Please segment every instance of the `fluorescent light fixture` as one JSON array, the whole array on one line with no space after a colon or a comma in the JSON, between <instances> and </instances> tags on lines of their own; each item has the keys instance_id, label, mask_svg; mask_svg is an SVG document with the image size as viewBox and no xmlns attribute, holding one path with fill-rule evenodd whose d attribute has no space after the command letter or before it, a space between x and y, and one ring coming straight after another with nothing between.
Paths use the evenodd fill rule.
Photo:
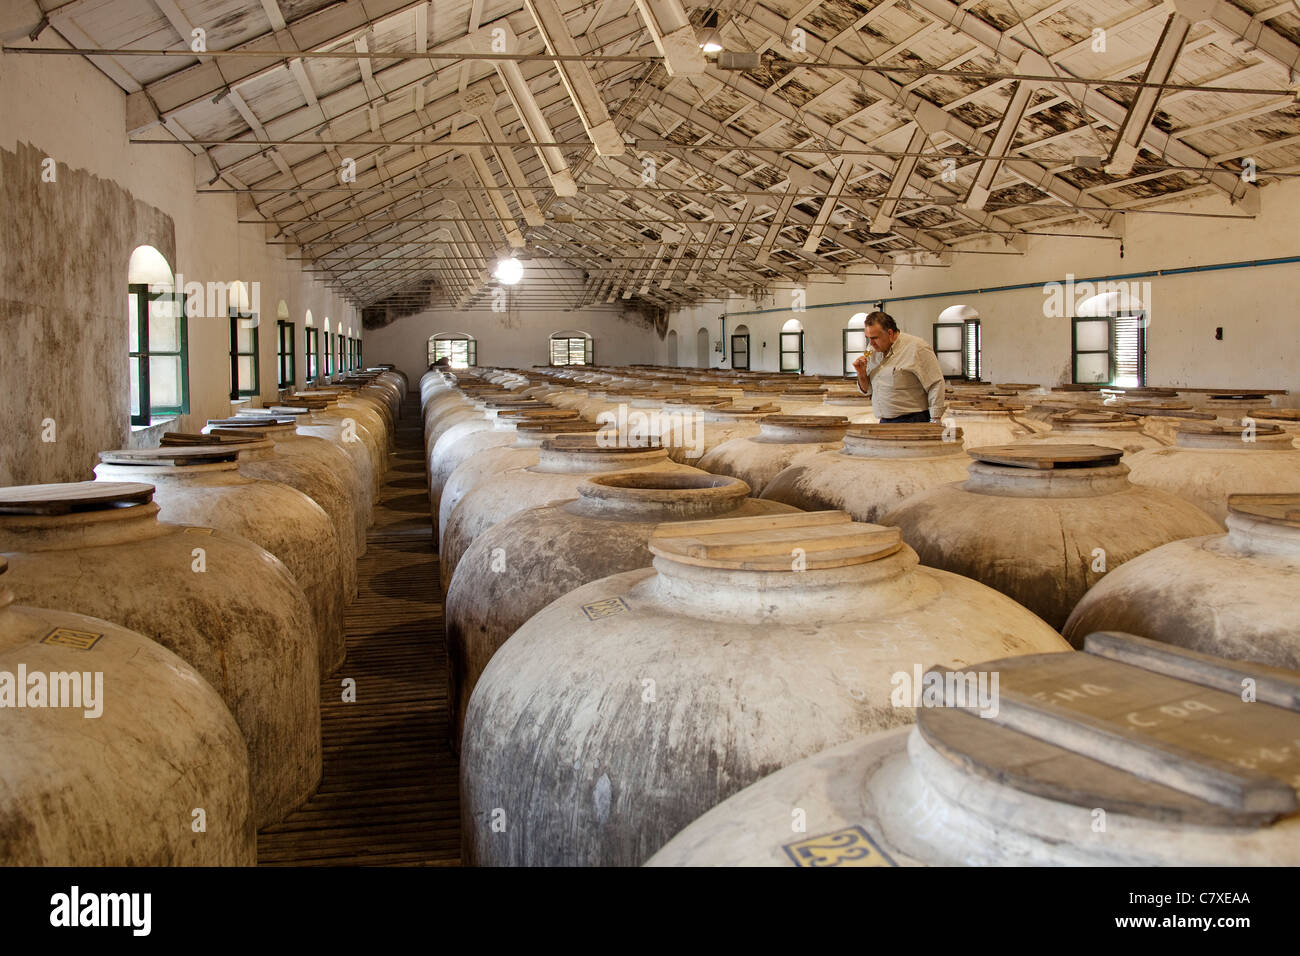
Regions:
<instances>
[{"instance_id":1,"label":"fluorescent light fixture","mask_svg":"<svg viewBox=\"0 0 1300 956\"><path fill-rule=\"evenodd\" d=\"M512 257L499 261L494 274L501 283L507 285L516 285L522 278L524 270L522 263L517 259Z\"/></svg>"},{"instance_id":2,"label":"fluorescent light fixture","mask_svg":"<svg viewBox=\"0 0 1300 956\"><path fill-rule=\"evenodd\" d=\"M707 54L710 54L720 52L723 48L720 44L714 41L710 41L700 44L700 48Z\"/></svg>"}]
</instances>

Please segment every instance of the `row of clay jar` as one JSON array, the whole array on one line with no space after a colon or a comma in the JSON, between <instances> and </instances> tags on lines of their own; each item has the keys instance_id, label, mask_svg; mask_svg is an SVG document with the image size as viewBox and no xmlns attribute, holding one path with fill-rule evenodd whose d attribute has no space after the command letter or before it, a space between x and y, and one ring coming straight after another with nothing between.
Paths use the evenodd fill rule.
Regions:
<instances>
[{"instance_id":1,"label":"row of clay jar","mask_svg":"<svg viewBox=\"0 0 1300 956\"><path fill-rule=\"evenodd\" d=\"M288 397L289 404L210 424L203 435L169 434L159 448L104 451L92 482L0 488L0 548L5 572L0 600L0 703L6 724L6 817L26 836L10 843L8 862L30 865L229 865L255 862L256 830L282 819L315 791L321 772L319 681L344 661L343 609L356 595L356 555L363 550L374 495L386 464L405 382L397 372L381 371L352 382ZM4 699L4 674L43 673L77 673L101 689L94 718L14 684L14 700Z\"/></svg>"},{"instance_id":2,"label":"row of clay jar","mask_svg":"<svg viewBox=\"0 0 1300 956\"><path fill-rule=\"evenodd\" d=\"M917 618L895 623L901 634L886 634L888 653L853 658L844 644L836 652L880 689L881 676L906 665L930 666L946 656L963 664L1008 651L1058 650L1066 647L1041 618L1059 626L1091 584L1135 556L1183 538L1214 543L1216 523L1189 503L1130 483L1118 448L1064 470L970 460L939 434L890 438L891 426L879 426L854 438L877 454L854 454L858 483L894 484L912 467L928 468L935 459L969 464L971 475L955 500L928 503L919 521L903 522L895 568L867 595L860 579L820 582L818 574L724 574L668 559L647 542L662 524L693 517L707 524L770 522L786 507L748 498L750 488L738 478L712 475L670 461L662 449L602 449L560 434L545 440L529 464L519 448L513 466L483 478L497 512L479 516L448 591L446 620L454 697L463 726L466 834L482 862L641 862L652 852L645 813L664 823L653 831L663 838L708 806L692 800L692 778L664 791L673 769L642 755L650 740L628 749L634 769L597 758L530 798L514 787L534 787L529 762L561 759L540 735L583 714L583 740L596 733L607 748L624 733L643 732L652 710L618 710L612 727L590 727L594 704L638 668L694 687L690 699L717 700L711 687L721 676L706 665L697 675L661 663L683 656L694 665L729 656L701 639L699 618L734 617L744 631L785 616L780 602L789 594L791 620L825 637L881 602L892 611L935 611L917 592L939 599L934 588L900 578L907 567L922 577L939 575L940 591L969 591L981 611L949 619L944 628L918 629ZM613 642L607 654L587 641L606 616L637 629L636 662L628 665L626 644ZM490 809L539 819L532 839L501 839ZM875 730L910 717L877 701L865 725L860 711L848 724ZM1272 659L1293 653L1266 633L1278 625L1262 614L1256 652ZM618 826L606 825L615 794L638 810ZM618 770L634 771L660 800L650 807ZM825 616L837 586L845 592L847 623ZM958 571L962 577L919 566L914 542L930 539L919 563ZM1253 540L1224 540L1223 549L1248 552L1259 545ZM809 543L808 528L796 528L781 545ZM725 755L706 746L694 755L715 765ZM803 741L780 740L770 745L816 752ZM647 583L629 591L619 581L631 573ZM708 705L706 713L730 734L729 722ZM976 580L1040 612L1034 616ZM739 710L767 712L752 702L738 701ZM796 515L775 520L820 521L820 517ZM508 734L508 729L535 726L536 733ZM686 619L669 628L660 614ZM546 686L567 688L565 695L545 694ZM998 636L981 645L983 627ZM425 382L426 399L442 390ZM1065 629L1078 638L1087 623ZM673 601L653 597L667 588ZM766 644L762 654L784 655Z\"/></svg>"}]
</instances>

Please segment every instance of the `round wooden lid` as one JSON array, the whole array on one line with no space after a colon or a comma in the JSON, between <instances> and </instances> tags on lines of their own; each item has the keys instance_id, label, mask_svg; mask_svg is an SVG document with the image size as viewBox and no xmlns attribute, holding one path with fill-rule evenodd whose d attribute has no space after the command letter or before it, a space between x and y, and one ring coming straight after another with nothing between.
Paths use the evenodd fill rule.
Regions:
<instances>
[{"instance_id":1,"label":"round wooden lid","mask_svg":"<svg viewBox=\"0 0 1300 956\"><path fill-rule=\"evenodd\" d=\"M1181 434L1198 435L1211 435L1230 436L1240 439L1244 426L1237 424L1225 425L1217 422L1203 421L1183 421L1177 427L1177 432ZM1264 423L1255 426L1255 437L1276 436L1285 434L1285 430L1279 425Z\"/></svg>"},{"instance_id":2,"label":"round wooden lid","mask_svg":"<svg viewBox=\"0 0 1300 956\"><path fill-rule=\"evenodd\" d=\"M1174 397L1178 394L1177 389L1165 387L1140 387L1125 389L1124 394L1130 396Z\"/></svg>"},{"instance_id":3,"label":"round wooden lid","mask_svg":"<svg viewBox=\"0 0 1300 956\"><path fill-rule=\"evenodd\" d=\"M843 429L848 425L848 418L844 416L783 415L779 414L772 414L760 418L758 423L783 427L800 428L824 428L828 430Z\"/></svg>"},{"instance_id":4,"label":"round wooden lid","mask_svg":"<svg viewBox=\"0 0 1300 956\"><path fill-rule=\"evenodd\" d=\"M545 450L581 454L611 455L663 450L662 444L658 439L647 436L634 443L627 441L624 436L614 440L606 440L595 434L589 433L557 434L552 438L543 440L541 447Z\"/></svg>"},{"instance_id":5,"label":"round wooden lid","mask_svg":"<svg viewBox=\"0 0 1300 956\"><path fill-rule=\"evenodd\" d=\"M845 511L826 511L726 519L663 523L656 527L648 544L652 553L677 563L718 569L797 572L792 556L799 548L804 553L798 566L803 570L828 569L868 563L895 553L903 547L899 529L853 521Z\"/></svg>"},{"instance_id":6,"label":"round wooden lid","mask_svg":"<svg viewBox=\"0 0 1300 956\"><path fill-rule=\"evenodd\" d=\"M1229 512L1288 526L1300 528L1300 494L1284 493L1280 494L1232 494L1228 496L1228 508Z\"/></svg>"},{"instance_id":7,"label":"round wooden lid","mask_svg":"<svg viewBox=\"0 0 1300 956\"><path fill-rule=\"evenodd\" d=\"M169 445L156 448L124 449L101 451L98 458L106 464L139 465L154 467L183 466L235 462L243 446L239 443L214 442L199 444Z\"/></svg>"},{"instance_id":8,"label":"round wooden lid","mask_svg":"<svg viewBox=\"0 0 1300 956\"><path fill-rule=\"evenodd\" d=\"M738 402L728 399L722 402L714 403L709 406L714 410L731 414L751 416L770 416L779 413L779 405L767 402Z\"/></svg>"},{"instance_id":9,"label":"round wooden lid","mask_svg":"<svg viewBox=\"0 0 1300 956\"><path fill-rule=\"evenodd\" d=\"M954 400L947 403L947 408L962 411L989 411L1006 412L1011 410L1008 406L998 401L986 400Z\"/></svg>"},{"instance_id":10,"label":"round wooden lid","mask_svg":"<svg viewBox=\"0 0 1300 956\"><path fill-rule=\"evenodd\" d=\"M850 437L877 440L914 442L919 441L943 441L945 426L939 423L896 423L892 424L865 424L853 426L846 432L846 437ZM954 442L962 441L963 433L961 428L955 428L951 437Z\"/></svg>"},{"instance_id":11,"label":"round wooden lid","mask_svg":"<svg viewBox=\"0 0 1300 956\"><path fill-rule=\"evenodd\" d=\"M971 457L983 463L1029 469L1064 469L1114 466L1119 463L1123 455L1123 450L1089 444L1052 444L1035 442L985 446L966 450Z\"/></svg>"},{"instance_id":12,"label":"round wooden lid","mask_svg":"<svg viewBox=\"0 0 1300 956\"><path fill-rule=\"evenodd\" d=\"M995 385L998 390L1006 392L1015 391L1023 391L1033 389L1039 387L1036 383L999 383Z\"/></svg>"},{"instance_id":13,"label":"round wooden lid","mask_svg":"<svg viewBox=\"0 0 1300 956\"><path fill-rule=\"evenodd\" d=\"M146 483L86 481L79 482L0 487L0 514L23 515L55 515L116 509L149 503L153 498L154 486Z\"/></svg>"},{"instance_id":14,"label":"round wooden lid","mask_svg":"<svg viewBox=\"0 0 1300 956\"><path fill-rule=\"evenodd\" d=\"M582 433L595 432L602 427L595 423L579 419L537 419L530 418L519 421L516 425L516 431L528 433Z\"/></svg>"},{"instance_id":15,"label":"round wooden lid","mask_svg":"<svg viewBox=\"0 0 1300 956\"><path fill-rule=\"evenodd\" d=\"M296 419L289 415L243 415L235 417L222 419L210 419L206 422L209 427L232 428L250 428L296 425Z\"/></svg>"},{"instance_id":16,"label":"round wooden lid","mask_svg":"<svg viewBox=\"0 0 1300 956\"><path fill-rule=\"evenodd\" d=\"M565 420L578 418L578 414L575 410L559 408L548 405L540 405L536 407L503 409L499 414L498 418L509 420Z\"/></svg>"},{"instance_id":17,"label":"round wooden lid","mask_svg":"<svg viewBox=\"0 0 1300 956\"><path fill-rule=\"evenodd\" d=\"M1047 420L1054 425L1074 426L1083 425L1116 424L1136 425L1138 418L1134 415L1116 412L1074 408L1070 410L1050 415Z\"/></svg>"},{"instance_id":18,"label":"round wooden lid","mask_svg":"<svg viewBox=\"0 0 1300 956\"><path fill-rule=\"evenodd\" d=\"M1300 757L1300 672L1233 661L1118 632L1099 632L1087 636L1083 652L1037 654L1002 659L959 670L931 669L910 692L922 738L963 773L988 778L1002 785L1057 802L1162 821L1218 826L1259 826L1296 812ZM1242 690L1248 677L1256 695L1246 702ZM1243 761L1243 755L1267 755Z\"/></svg>"},{"instance_id":19,"label":"round wooden lid","mask_svg":"<svg viewBox=\"0 0 1300 956\"><path fill-rule=\"evenodd\" d=\"M1300 409L1288 408L1273 408L1258 408L1249 410L1247 413L1250 417L1283 421L1300 422Z\"/></svg>"},{"instance_id":20,"label":"round wooden lid","mask_svg":"<svg viewBox=\"0 0 1300 956\"><path fill-rule=\"evenodd\" d=\"M262 447L274 447L274 443L267 438L264 431L256 429L210 427L206 433L196 434L167 432L161 437L160 446L167 447L223 444L230 446L238 446L239 452Z\"/></svg>"}]
</instances>

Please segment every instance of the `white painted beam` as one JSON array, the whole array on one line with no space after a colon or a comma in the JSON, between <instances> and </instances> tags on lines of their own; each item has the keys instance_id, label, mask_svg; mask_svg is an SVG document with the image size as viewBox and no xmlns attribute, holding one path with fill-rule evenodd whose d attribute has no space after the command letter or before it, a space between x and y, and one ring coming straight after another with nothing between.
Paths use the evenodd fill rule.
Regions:
<instances>
[{"instance_id":1,"label":"white painted beam","mask_svg":"<svg viewBox=\"0 0 1300 956\"><path fill-rule=\"evenodd\" d=\"M536 101L518 64L514 61L494 60L493 64L532 141L536 143L554 142L556 138ZM554 146L535 146L536 151L557 196L570 197L577 195L577 186L561 150ZM477 52L488 53L493 52L491 35L481 30L471 40L473 47ZM517 51L519 47L518 39L506 23L493 29L503 29L506 51Z\"/></svg>"},{"instance_id":2,"label":"white painted beam","mask_svg":"<svg viewBox=\"0 0 1300 956\"><path fill-rule=\"evenodd\" d=\"M885 194L880 201L870 228L871 233L886 233L891 230L899 202L909 183L919 159L917 155L909 155L899 159ZM918 153L924 149L928 140L926 132L918 124L913 131L904 151L910 154Z\"/></svg>"},{"instance_id":3,"label":"white painted beam","mask_svg":"<svg viewBox=\"0 0 1300 956\"><path fill-rule=\"evenodd\" d=\"M585 63L573 61L563 61L553 64L589 137L600 156L619 156L624 152L623 140L611 118L590 71ZM537 25L548 53L561 56L578 56L582 52L570 33L556 0L523 0Z\"/></svg>"},{"instance_id":4,"label":"white painted beam","mask_svg":"<svg viewBox=\"0 0 1300 956\"><path fill-rule=\"evenodd\" d=\"M492 187L486 190L489 201L495 211L498 221L498 226L510 246L514 248L525 248L526 242L504 198L499 189L499 185L486 160L481 149L474 147L459 147L460 151L469 159L480 182L485 187Z\"/></svg>"},{"instance_id":5,"label":"white painted beam","mask_svg":"<svg viewBox=\"0 0 1300 956\"><path fill-rule=\"evenodd\" d=\"M950 0L909 0L933 18L953 27L997 55L1016 61L1027 52L1033 52L1027 45L976 16L966 12ZM1127 109L1094 88L1069 86L1049 81L1043 85L1069 93L1083 105L1083 109L1105 120L1118 129L1123 125ZM1210 165L1203 154L1149 126L1142 133L1141 145L1166 158L1173 164L1203 168ZM1224 171L1206 171L1202 175L1248 212L1258 211L1258 188L1241 180L1235 173ZM1015 172L1033 183L1035 179L1025 171L1026 164L1018 164Z\"/></svg>"},{"instance_id":6,"label":"white painted beam","mask_svg":"<svg viewBox=\"0 0 1300 956\"><path fill-rule=\"evenodd\" d=\"M636 0L637 8L663 60L669 76L700 75L705 72L706 62L697 37L680 0Z\"/></svg>"},{"instance_id":7,"label":"white painted beam","mask_svg":"<svg viewBox=\"0 0 1300 956\"><path fill-rule=\"evenodd\" d=\"M837 166L837 170L830 189L823 202L802 246L803 252L816 253L825 229L844 190L853 164L845 157L841 157Z\"/></svg>"},{"instance_id":8,"label":"white painted beam","mask_svg":"<svg viewBox=\"0 0 1300 956\"><path fill-rule=\"evenodd\" d=\"M1014 138L1037 84L1022 80L1017 82L989 148L989 156L996 157L1007 155L1011 149ZM980 162L965 204L967 208L979 210L984 209L1003 161L997 158L985 158ZM1017 65L1017 72L1047 76L1051 69L1045 58L1035 53L1026 53Z\"/></svg>"}]
</instances>

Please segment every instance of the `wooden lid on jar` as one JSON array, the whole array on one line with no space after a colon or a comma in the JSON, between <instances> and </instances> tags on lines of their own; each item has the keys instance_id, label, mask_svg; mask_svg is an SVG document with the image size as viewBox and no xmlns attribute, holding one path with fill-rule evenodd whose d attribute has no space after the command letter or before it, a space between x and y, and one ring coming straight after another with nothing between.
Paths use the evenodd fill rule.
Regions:
<instances>
[{"instance_id":1,"label":"wooden lid on jar","mask_svg":"<svg viewBox=\"0 0 1300 956\"><path fill-rule=\"evenodd\" d=\"M1300 527L1300 494L1289 493L1277 494L1229 494L1227 504L1229 513L1260 519L1272 523L1296 527Z\"/></svg>"},{"instance_id":2,"label":"wooden lid on jar","mask_svg":"<svg viewBox=\"0 0 1300 956\"><path fill-rule=\"evenodd\" d=\"M900 529L853 521L849 514L840 510L726 519L663 523L656 527L649 541L650 552L677 563L718 569L796 572L792 556L802 550L801 568L805 570L827 569L863 564L891 555L902 548Z\"/></svg>"},{"instance_id":3,"label":"wooden lid on jar","mask_svg":"<svg viewBox=\"0 0 1300 956\"><path fill-rule=\"evenodd\" d=\"M148 483L86 481L76 482L0 487L0 515L63 515L72 513L108 510L146 504L152 501L154 486Z\"/></svg>"},{"instance_id":4,"label":"wooden lid on jar","mask_svg":"<svg viewBox=\"0 0 1300 956\"><path fill-rule=\"evenodd\" d=\"M790 415L772 414L760 418L758 423L783 427L800 428L824 428L828 430L842 430L848 426L848 418L843 416L817 415Z\"/></svg>"},{"instance_id":5,"label":"wooden lid on jar","mask_svg":"<svg viewBox=\"0 0 1300 956\"><path fill-rule=\"evenodd\" d=\"M852 426L846 433L846 437L850 437L890 441L944 441L945 426L939 423L878 423ZM963 430L956 427L950 435L950 439L955 442L962 442Z\"/></svg>"},{"instance_id":6,"label":"wooden lid on jar","mask_svg":"<svg viewBox=\"0 0 1300 956\"><path fill-rule=\"evenodd\" d=\"M634 443L628 441L627 436L619 436L608 440L597 434L587 433L556 433L554 437L543 440L541 447L547 451L569 452L579 454L623 454L662 450L663 446L659 439L649 436L638 436L638 440ZM550 430L551 426L547 424L542 430Z\"/></svg>"},{"instance_id":7,"label":"wooden lid on jar","mask_svg":"<svg viewBox=\"0 0 1300 956\"><path fill-rule=\"evenodd\" d=\"M602 427L596 423L579 418L567 419L537 419L529 417L517 422L515 426L517 432L534 433L594 433Z\"/></svg>"},{"instance_id":8,"label":"wooden lid on jar","mask_svg":"<svg viewBox=\"0 0 1300 956\"><path fill-rule=\"evenodd\" d=\"M99 453L100 460L106 464L139 465L155 467L199 465L236 462L241 451L247 449L248 445L241 442L219 442L210 443L169 445L155 448L104 450Z\"/></svg>"},{"instance_id":9,"label":"wooden lid on jar","mask_svg":"<svg viewBox=\"0 0 1300 956\"><path fill-rule=\"evenodd\" d=\"M1119 424L1136 425L1137 419L1134 415L1102 410L1074 408L1070 410L1050 415L1047 420L1052 424L1069 426L1080 425Z\"/></svg>"},{"instance_id":10,"label":"wooden lid on jar","mask_svg":"<svg viewBox=\"0 0 1300 956\"><path fill-rule=\"evenodd\" d=\"M917 708L918 732L935 750L965 772L1048 800L1162 821L1219 826L1260 826L1297 810L1297 795L1292 783L1300 777L1300 672L1228 660L1117 632L1097 632L1086 637L1083 652L1040 654L1001 659L958 671L932 669L920 683L936 698ZM1243 702L1244 680L1254 681L1255 700ZM977 691L980 673L986 675L984 699ZM1243 757L1268 752L1269 758L1243 761ZM996 699L987 692L997 674Z\"/></svg>"},{"instance_id":11,"label":"wooden lid on jar","mask_svg":"<svg viewBox=\"0 0 1300 956\"><path fill-rule=\"evenodd\" d=\"M966 450L971 457L983 463L1029 469L1070 469L1113 466L1119 463L1124 453L1119 449L1089 444L1014 443L1005 445L983 446Z\"/></svg>"}]
</instances>

